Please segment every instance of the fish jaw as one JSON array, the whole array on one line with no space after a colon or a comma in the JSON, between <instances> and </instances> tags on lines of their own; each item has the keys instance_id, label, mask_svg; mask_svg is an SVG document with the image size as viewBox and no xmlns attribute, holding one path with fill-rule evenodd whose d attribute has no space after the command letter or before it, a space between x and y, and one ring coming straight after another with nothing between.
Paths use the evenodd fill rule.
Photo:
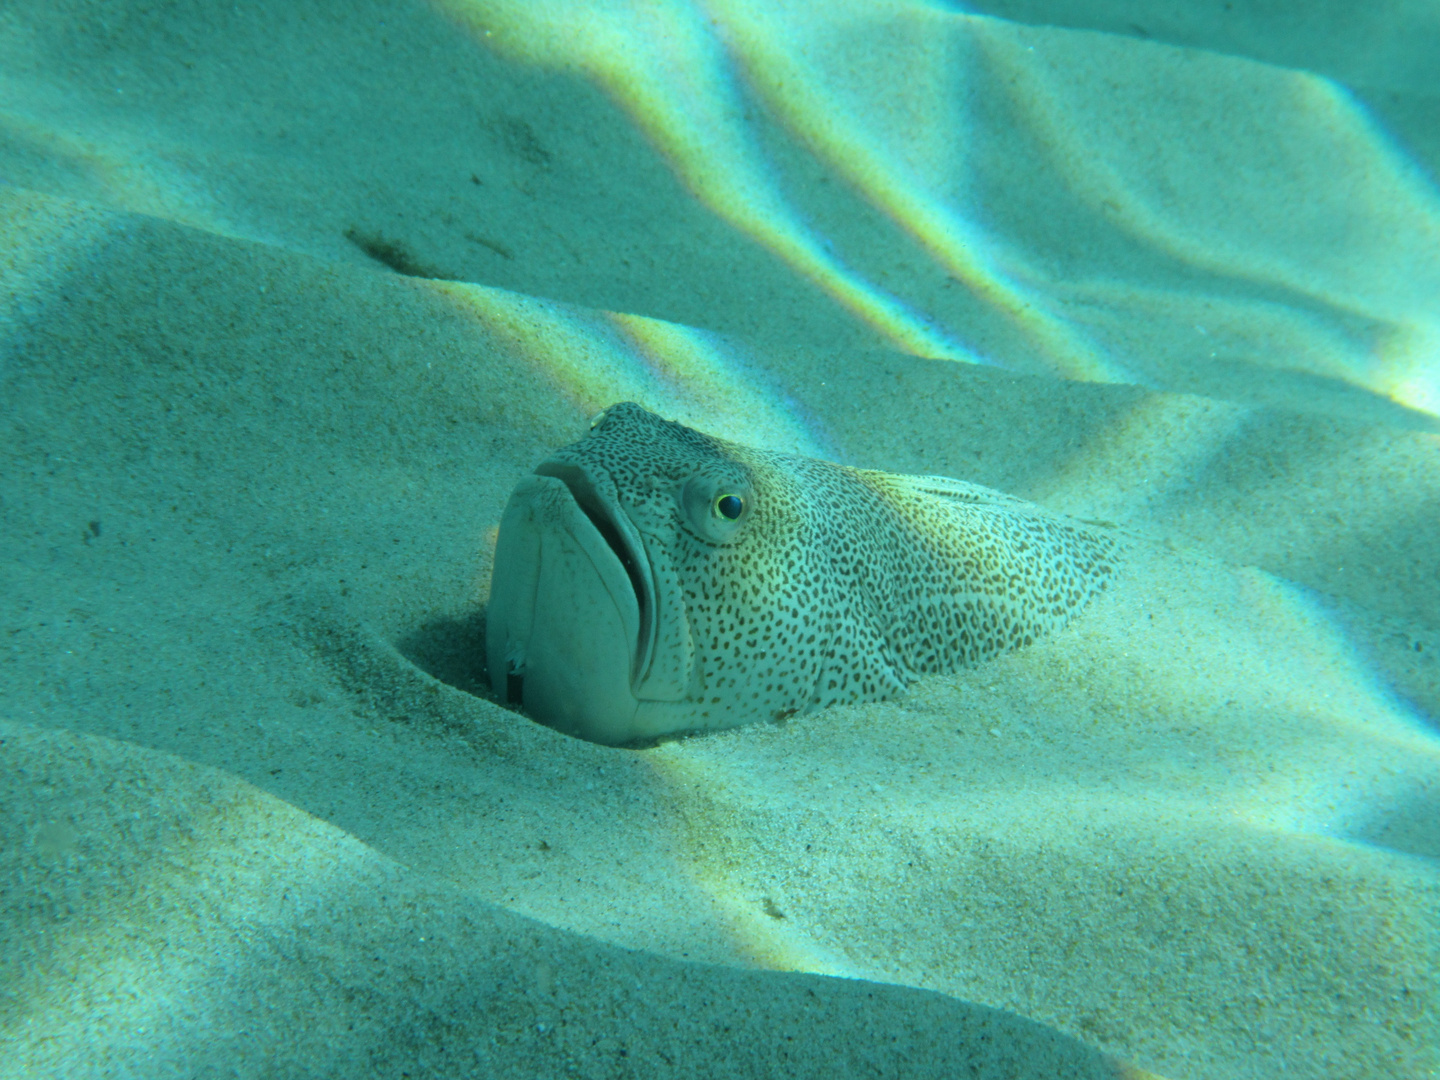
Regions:
<instances>
[{"instance_id":1,"label":"fish jaw","mask_svg":"<svg viewBox=\"0 0 1440 1080\"><path fill-rule=\"evenodd\" d=\"M576 516L567 513L565 524L576 536L583 534L590 548L599 543L605 545L616 559L629 583L638 618L636 633L630 639L632 645L630 675L632 688L638 684L651 659L656 635L656 588L647 548L629 515L622 510L612 480L605 474L569 459L563 450L537 466L536 475L556 479L562 483L575 509L589 523L590 529L587 533ZM554 498L563 501L563 497L557 490Z\"/></svg>"},{"instance_id":2,"label":"fish jaw","mask_svg":"<svg viewBox=\"0 0 1440 1080\"><path fill-rule=\"evenodd\" d=\"M639 607L629 573L559 478L535 475L522 480L510 497L499 530L487 619L487 657L492 688L502 701L519 703L529 716L558 730L591 741L613 745L632 741L645 733L634 730L638 703L630 684L641 627Z\"/></svg>"},{"instance_id":3,"label":"fish jaw","mask_svg":"<svg viewBox=\"0 0 1440 1080\"><path fill-rule=\"evenodd\" d=\"M561 480L592 527L617 558L627 574L638 607L639 621L632 658L631 685L635 697L643 701L683 702L699 690L699 678L688 615L667 540L674 532L673 508L667 515L663 498L639 511L623 503L608 472L577 460L562 450L537 466L536 474Z\"/></svg>"}]
</instances>

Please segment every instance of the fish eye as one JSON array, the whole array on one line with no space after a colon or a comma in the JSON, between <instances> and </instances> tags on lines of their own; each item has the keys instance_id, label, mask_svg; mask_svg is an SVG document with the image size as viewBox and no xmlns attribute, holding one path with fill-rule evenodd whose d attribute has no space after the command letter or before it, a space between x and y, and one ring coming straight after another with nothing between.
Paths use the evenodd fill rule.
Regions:
<instances>
[{"instance_id":1,"label":"fish eye","mask_svg":"<svg viewBox=\"0 0 1440 1080\"><path fill-rule=\"evenodd\" d=\"M744 532L748 520L755 511L755 497L746 477L734 475L739 469L711 466L699 470L685 481L677 492L680 513L690 531L701 539L713 543L729 543Z\"/></svg>"},{"instance_id":2,"label":"fish eye","mask_svg":"<svg viewBox=\"0 0 1440 1080\"><path fill-rule=\"evenodd\" d=\"M592 430L598 426L605 417L609 409L603 409L592 417L589 422L589 428Z\"/></svg>"},{"instance_id":3,"label":"fish eye","mask_svg":"<svg viewBox=\"0 0 1440 1080\"><path fill-rule=\"evenodd\" d=\"M737 520L744 511L744 501L741 496L733 493L723 493L716 498L713 505L713 512L719 516L731 521Z\"/></svg>"}]
</instances>

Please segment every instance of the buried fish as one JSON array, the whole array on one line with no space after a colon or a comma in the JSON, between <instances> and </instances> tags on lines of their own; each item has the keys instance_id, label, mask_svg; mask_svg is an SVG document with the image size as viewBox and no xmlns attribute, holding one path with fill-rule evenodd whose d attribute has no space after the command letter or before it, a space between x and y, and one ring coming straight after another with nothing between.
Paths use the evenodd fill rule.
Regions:
<instances>
[{"instance_id":1,"label":"buried fish","mask_svg":"<svg viewBox=\"0 0 1440 1080\"><path fill-rule=\"evenodd\" d=\"M1106 585L1115 568L1118 542L1105 532L989 489L946 478L895 475L745 447L664 420L633 403L621 403L597 416L587 437L554 453L518 485L507 504L499 531L487 620L488 665L494 691L536 719L571 735L611 745L790 716L834 704L886 699L923 674L951 671L1024 646L1062 626Z\"/></svg>"}]
</instances>

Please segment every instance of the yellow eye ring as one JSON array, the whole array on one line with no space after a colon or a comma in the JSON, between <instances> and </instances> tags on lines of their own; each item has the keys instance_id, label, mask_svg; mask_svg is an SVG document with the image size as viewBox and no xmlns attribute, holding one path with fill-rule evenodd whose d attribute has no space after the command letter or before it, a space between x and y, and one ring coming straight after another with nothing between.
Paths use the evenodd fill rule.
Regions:
<instances>
[{"instance_id":1,"label":"yellow eye ring","mask_svg":"<svg viewBox=\"0 0 1440 1080\"><path fill-rule=\"evenodd\" d=\"M716 516L729 521L736 521L744 511L745 505L742 497L733 493L724 493L716 497L712 506L712 512Z\"/></svg>"}]
</instances>

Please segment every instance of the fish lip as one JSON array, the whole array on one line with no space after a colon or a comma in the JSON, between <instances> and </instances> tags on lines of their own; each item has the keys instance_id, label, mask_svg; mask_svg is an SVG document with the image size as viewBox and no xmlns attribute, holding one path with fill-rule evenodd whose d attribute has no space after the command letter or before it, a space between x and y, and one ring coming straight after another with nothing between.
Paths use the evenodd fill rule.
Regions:
<instances>
[{"instance_id":1,"label":"fish lip","mask_svg":"<svg viewBox=\"0 0 1440 1080\"><path fill-rule=\"evenodd\" d=\"M618 498L613 494L613 484L606 485L612 490L604 493L591 472L577 463L557 458L542 462L534 471L536 475L553 478L561 481L582 512L617 558L629 579L635 595L639 616L638 640L633 643L632 685L638 683L648 666L654 645L656 589L651 565L638 532L628 518L619 508Z\"/></svg>"}]
</instances>

